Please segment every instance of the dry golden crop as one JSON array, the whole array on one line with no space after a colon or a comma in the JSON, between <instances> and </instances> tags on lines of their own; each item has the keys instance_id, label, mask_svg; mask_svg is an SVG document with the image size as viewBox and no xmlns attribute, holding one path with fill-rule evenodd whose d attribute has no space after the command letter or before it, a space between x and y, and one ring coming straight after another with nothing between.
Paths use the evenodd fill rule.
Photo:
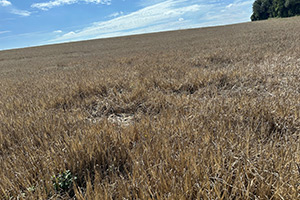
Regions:
<instances>
[{"instance_id":1,"label":"dry golden crop","mask_svg":"<svg viewBox=\"0 0 300 200\"><path fill-rule=\"evenodd\" d=\"M234 25L115 38L5 51L0 51L0 199L189 199L300 199L300 21L300 17L294 17Z\"/></svg>"}]
</instances>

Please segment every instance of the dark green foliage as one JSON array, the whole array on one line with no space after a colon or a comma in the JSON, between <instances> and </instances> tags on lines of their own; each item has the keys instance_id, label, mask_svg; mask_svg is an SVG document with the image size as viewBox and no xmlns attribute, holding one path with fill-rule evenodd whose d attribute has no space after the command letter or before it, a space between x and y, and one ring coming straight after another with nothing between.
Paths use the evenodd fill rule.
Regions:
<instances>
[{"instance_id":1,"label":"dark green foliage","mask_svg":"<svg viewBox=\"0 0 300 200\"><path fill-rule=\"evenodd\" d=\"M77 177L73 176L69 169L67 170L62 173L59 173L56 177L55 174L52 178L53 185L56 191L59 192L69 192L70 189L72 189L73 183L73 181L77 179Z\"/></svg>"},{"instance_id":2,"label":"dark green foliage","mask_svg":"<svg viewBox=\"0 0 300 200\"><path fill-rule=\"evenodd\" d=\"M289 17L297 15L300 15L300 0L256 0L253 4L253 13L251 17L251 21L262 20L267 19L271 17Z\"/></svg>"}]
</instances>

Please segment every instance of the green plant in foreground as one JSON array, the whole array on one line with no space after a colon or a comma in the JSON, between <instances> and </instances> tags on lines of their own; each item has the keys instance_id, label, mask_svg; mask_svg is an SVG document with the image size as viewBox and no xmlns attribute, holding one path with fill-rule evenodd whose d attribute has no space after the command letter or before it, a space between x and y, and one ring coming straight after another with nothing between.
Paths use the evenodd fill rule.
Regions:
<instances>
[{"instance_id":1,"label":"green plant in foreground","mask_svg":"<svg viewBox=\"0 0 300 200\"><path fill-rule=\"evenodd\" d=\"M67 170L62 173L60 173L56 176L55 174L52 178L52 182L54 187L56 191L60 192L63 191L67 192L72 188L73 182L73 181L77 179L77 177L72 175L71 171L69 170Z\"/></svg>"}]
</instances>

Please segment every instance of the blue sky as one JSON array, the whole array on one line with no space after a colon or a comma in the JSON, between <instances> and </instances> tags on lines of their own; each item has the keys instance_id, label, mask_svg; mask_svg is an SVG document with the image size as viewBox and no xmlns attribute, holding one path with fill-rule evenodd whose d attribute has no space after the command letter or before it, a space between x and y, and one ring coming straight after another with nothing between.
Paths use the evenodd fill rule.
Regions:
<instances>
[{"instance_id":1,"label":"blue sky","mask_svg":"<svg viewBox=\"0 0 300 200\"><path fill-rule=\"evenodd\" d=\"M250 21L250 17L252 12L252 5L254 0L151 0L25 0L0 0L0 50L66 42L128 35L173 30L230 24Z\"/></svg>"}]
</instances>

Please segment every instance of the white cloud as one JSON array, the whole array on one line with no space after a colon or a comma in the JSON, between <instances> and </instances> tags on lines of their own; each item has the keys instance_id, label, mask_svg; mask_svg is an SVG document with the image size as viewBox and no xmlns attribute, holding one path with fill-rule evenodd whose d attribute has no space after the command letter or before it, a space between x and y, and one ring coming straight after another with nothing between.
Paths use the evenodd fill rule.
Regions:
<instances>
[{"instance_id":1,"label":"white cloud","mask_svg":"<svg viewBox=\"0 0 300 200\"><path fill-rule=\"evenodd\" d=\"M0 31L0 34L3 34L11 32L12 31Z\"/></svg>"},{"instance_id":2,"label":"white cloud","mask_svg":"<svg viewBox=\"0 0 300 200\"><path fill-rule=\"evenodd\" d=\"M43 10L46 10L51 9L51 8L60 6L73 4L81 2L90 3L101 4L105 4L109 5L111 4L111 0L52 0L54 1L50 1L42 3L35 3L31 5L31 7L36 8Z\"/></svg>"},{"instance_id":3,"label":"white cloud","mask_svg":"<svg viewBox=\"0 0 300 200\"><path fill-rule=\"evenodd\" d=\"M70 37L71 35L71 37L75 35L76 35L76 33L72 31L63 35L66 37Z\"/></svg>"},{"instance_id":4,"label":"white cloud","mask_svg":"<svg viewBox=\"0 0 300 200\"><path fill-rule=\"evenodd\" d=\"M10 10L10 13L22 16L26 17L31 15L31 12L25 10L21 10L13 8L13 9Z\"/></svg>"},{"instance_id":5,"label":"white cloud","mask_svg":"<svg viewBox=\"0 0 300 200\"><path fill-rule=\"evenodd\" d=\"M57 30L52 32L58 34L64 32L61 30Z\"/></svg>"},{"instance_id":6,"label":"white cloud","mask_svg":"<svg viewBox=\"0 0 300 200\"><path fill-rule=\"evenodd\" d=\"M142 30L147 27L148 31L150 27L160 25L161 30L169 30L169 24L173 22L177 22L179 18L186 14L190 14L196 12L200 12L201 9L205 8L205 6L201 6L197 4L186 4L187 0L167 0L167 1L150 6L144 8L132 13L125 15L106 21L102 22L97 22L90 26L78 31L68 33L64 35L53 40L54 41L70 41L95 38L105 36L110 34L115 36L115 32L138 33L143 33L143 31L135 30L136 29Z\"/></svg>"},{"instance_id":7,"label":"white cloud","mask_svg":"<svg viewBox=\"0 0 300 200\"><path fill-rule=\"evenodd\" d=\"M229 8L233 6L233 4L230 4L225 7L228 8Z\"/></svg>"},{"instance_id":8,"label":"white cloud","mask_svg":"<svg viewBox=\"0 0 300 200\"><path fill-rule=\"evenodd\" d=\"M4 0L0 0L0 6L5 7L7 7L6 12L10 12L9 13L18 15L23 16L30 16L31 14L31 12L25 10L21 10L14 7L10 1Z\"/></svg>"},{"instance_id":9,"label":"white cloud","mask_svg":"<svg viewBox=\"0 0 300 200\"><path fill-rule=\"evenodd\" d=\"M244 6L251 5L251 9L252 8L252 4L253 4L255 0L234 0L236 1L232 1L234 2L226 6L227 9L230 9L239 7Z\"/></svg>"},{"instance_id":10,"label":"white cloud","mask_svg":"<svg viewBox=\"0 0 300 200\"><path fill-rule=\"evenodd\" d=\"M109 15L108 17L116 17L124 14L121 10L120 12L116 12Z\"/></svg>"},{"instance_id":11,"label":"white cloud","mask_svg":"<svg viewBox=\"0 0 300 200\"><path fill-rule=\"evenodd\" d=\"M203 19L201 23L199 23L195 24L196 27L211 26L223 25L236 23L240 23L250 21L250 17L252 12L252 5L254 1L255 0L235 0L230 6L230 4L226 6L220 6L213 9L212 10L212 11L207 13Z\"/></svg>"},{"instance_id":12,"label":"white cloud","mask_svg":"<svg viewBox=\"0 0 300 200\"><path fill-rule=\"evenodd\" d=\"M4 0L0 0L0 6L6 7L7 6L11 6L12 5L10 1Z\"/></svg>"}]
</instances>

